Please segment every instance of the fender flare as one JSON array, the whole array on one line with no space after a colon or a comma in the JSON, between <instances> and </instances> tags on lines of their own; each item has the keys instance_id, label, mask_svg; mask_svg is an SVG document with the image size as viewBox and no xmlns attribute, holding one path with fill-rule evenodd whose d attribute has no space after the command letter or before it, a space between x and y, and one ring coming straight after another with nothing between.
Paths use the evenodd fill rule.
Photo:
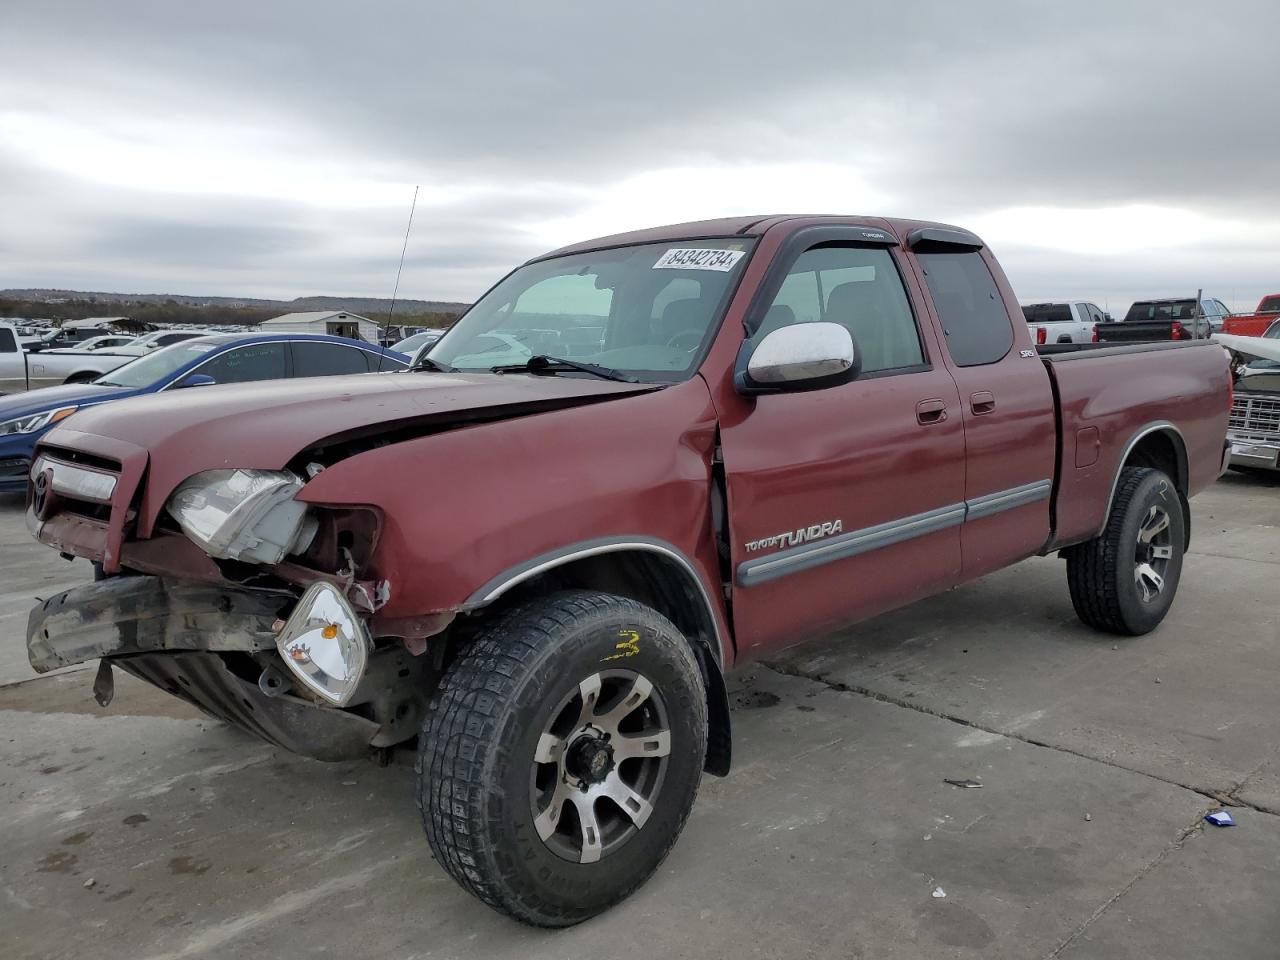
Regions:
<instances>
[{"instance_id":1,"label":"fender flare","mask_svg":"<svg viewBox=\"0 0 1280 960\"><path fill-rule=\"evenodd\" d=\"M1179 475L1171 478L1183 502L1184 517L1187 521L1187 539L1190 540L1189 509L1187 493L1185 488L1188 475L1188 463L1185 439L1177 426L1169 421L1157 421L1146 425L1137 430L1129 439L1117 463L1103 515L1102 525L1094 536L1099 536L1105 531L1107 520L1110 516L1121 474L1133 451L1144 438L1156 433L1167 433L1173 446Z\"/></svg>"},{"instance_id":2,"label":"fender flare","mask_svg":"<svg viewBox=\"0 0 1280 960\"><path fill-rule=\"evenodd\" d=\"M628 552L640 552L658 555L679 569L697 602L696 617L706 635L713 640L714 646L694 638L690 644L702 670L707 696L709 730L705 771L720 776L728 775L731 762L731 719L724 671L726 648L726 639L706 585L691 560L675 546L663 540L642 536L630 537L620 536L595 539L565 546L540 555L506 570L492 578L471 594L458 611L465 612L478 610L500 599L507 591L528 580L561 566L600 555Z\"/></svg>"}]
</instances>

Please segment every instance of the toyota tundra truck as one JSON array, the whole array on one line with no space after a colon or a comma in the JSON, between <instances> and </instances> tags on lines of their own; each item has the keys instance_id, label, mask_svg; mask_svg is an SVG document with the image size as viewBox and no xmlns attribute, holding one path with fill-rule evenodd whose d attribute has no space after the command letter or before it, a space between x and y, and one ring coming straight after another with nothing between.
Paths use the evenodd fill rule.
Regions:
<instances>
[{"instance_id":1,"label":"toyota tundra truck","mask_svg":"<svg viewBox=\"0 0 1280 960\"><path fill-rule=\"evenodd\" d=\"M36 447L26 514L31 534L52 549L97 563L99 579L44 600L29 615L28 656L37 672L97 659L95 697L108 703L118 668L276 745L322 760L379 757L416 739L415 797L434 858L458 883L486 903L529 924L565 927L623 900L653 873L681 832L703 773L727 775L732 757L726 671L1034 556L1060 555L1078 618L1097 631L1136 636L1155 629L1173 603L1191 530L1190 499L1223 471L1230 388L1225 351L1210 342L1035 347L1007 279L983 241L964 229L924 222L853 217L772 216L704 221L601 238L542 255L507 274L405 373L206 387L75 412Z\"/></svg>"}]
</instances>

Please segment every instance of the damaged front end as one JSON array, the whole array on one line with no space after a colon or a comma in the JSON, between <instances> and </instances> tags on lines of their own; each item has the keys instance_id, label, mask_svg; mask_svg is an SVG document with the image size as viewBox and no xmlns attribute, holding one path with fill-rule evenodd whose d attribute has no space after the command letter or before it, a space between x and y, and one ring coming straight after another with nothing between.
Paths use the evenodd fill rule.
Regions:
<instances>
[{"instance_id":1,"label":"damaged front end","mask_svg":"<svg viewBox=\"0 0 1280 960\"><path fill-rule=\"evenodd\" d=\"M323 581L313 584L299 600L292 590L196 583L144 575L122 575L75 588L44 601L29 614L27 653L38 673L95 659L102 660L94 692L104 706L112 696L111 668L119 668L273 744L315 759L333 761L360 758L416 735L435 676L432 658L411 655L401 643L374 645L363 617L335 585Z\"/></svg>"}]
</instances>

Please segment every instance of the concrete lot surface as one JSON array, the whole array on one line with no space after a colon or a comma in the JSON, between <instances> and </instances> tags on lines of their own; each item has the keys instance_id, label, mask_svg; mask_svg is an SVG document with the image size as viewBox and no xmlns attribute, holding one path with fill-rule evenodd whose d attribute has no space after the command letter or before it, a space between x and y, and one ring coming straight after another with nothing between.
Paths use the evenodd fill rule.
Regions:
<instances>
[{"instance_id":1,"label":"concrete lot surface","mask_svg":"<svg viewBox=\"0 0 1280 960\"><path fill-rule=\"evenodd\" d=\"M1093 634L1074 620L1060 560L1036 560L742 671L734 677L735 771L725 780L707 778L685 834L655 878L633 898L602 918L560 933L526 929L493 913L455 887L432 862L410 799L411 767L312 763L264 746L117 672L117 700L104 712L90 700L90 669L31 680L22 641L28 601L87 578L87 570L27 541L16 501L0 502L0 849L0 958L358 957L605 958L753 957L1274 958L1280 955L1280 627L1280 483L1230 475L1195 501L1193 545L1173 612L1156 634L1130 641ZM1238 826L1216 830L1201 821L1218 797L1232 804ZM981 789L950 787L943 778L976 778Z\"/></svg>"}]
</instances>

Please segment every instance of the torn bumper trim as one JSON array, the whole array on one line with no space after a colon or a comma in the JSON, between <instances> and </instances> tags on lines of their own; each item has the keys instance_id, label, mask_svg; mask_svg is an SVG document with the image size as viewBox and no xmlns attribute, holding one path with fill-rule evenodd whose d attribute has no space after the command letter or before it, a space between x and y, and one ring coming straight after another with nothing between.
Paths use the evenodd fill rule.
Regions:
<instances>
[{"instance_id":1,"label":"torn bumper trim","mask_svg":"<svg viewBox=\"0 0 1280 960\"><path fill-rule=\"evenodd\" d=\"M274 650L276 640L271 628L278 616L294 604L293 596L282 591L245 590L171 580L150 576L121 576L87 584L51 597L30 611L27 639L29 663L39 673L90 660L158 651L184 650L205 651L245 651Z\"/></svg>"},{"instance_id":2,"label":"torn bumper trim","mask_svg":"<svg viewBox=\"0 0 1280 960\"><path fill-rule=\"evenodd\" d=\"M234 675L220 656L208 652L168 652L129 656L112 660L111 664L195 706L209 714L294 753L327 762L367 758L380 724L350 712L317 706L300 698L284 694L266 697L257 685Z\"/></svg>"}]
</instances>

